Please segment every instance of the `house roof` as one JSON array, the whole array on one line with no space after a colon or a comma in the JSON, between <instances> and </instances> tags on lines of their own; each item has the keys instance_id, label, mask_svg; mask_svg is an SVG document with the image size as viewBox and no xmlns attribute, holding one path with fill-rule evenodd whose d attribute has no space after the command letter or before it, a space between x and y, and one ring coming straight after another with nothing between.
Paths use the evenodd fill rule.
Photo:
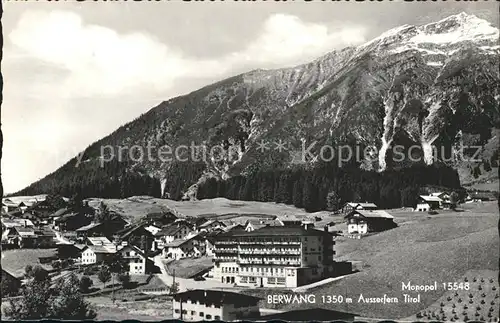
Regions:
<instances>
[{"instance_id":1,"label":"house roof","mask_svg":"<svg viewBox=\"0 0 500 323\"><path fill-rule=\"evenodd\" d=\"M228 304L254 304L258 302L261 298L244 294L226 291L212 290L202 290L198 289L196 290L190 290L185 292L174 294L173 297L176 301L181 301L190 300L196 302L198 301L202 304L217 304L221 305Z\"/></svg>"},{"instance_id":2,"label":"house roof","mask_svg":"<svg viewBox=\"0 0 500 323\"><path fill-rule=\"evenodd\" d=\"M20 226L20 227L24 226L29 227L33 227L34 225L32 221L28 219L8 219L2 218L2 224L6 227L15 227Z\"/></svg>"},{"instance_id":3,"label":"house roof","mask_svg":"<svg viewBox=\"0 0 500 323\"><path fill-rule=\"evenodd\" d=\"M171 224L171 225L164 227L158 232L154 235L157 236L169 236L174 235L181 230L183 229L181 228L189 227L185 224Z\"/></svg>"},{"instance_id":4,"label":"house roof","mask_svg":"<svg viewBox=\"0 0 500 323\"><path fill-rule=\"evenodd\" d=\"M127 227L117 232L117 235L119 235L121 239L127 238L135 232L141 229L145 231L142 233L146 233L147 231L148 235L150 232L144 228L146 226L143 224L139 224L137 225L133 225L129 227Z\"/></svg>"},{"instance_id":5,"label":"house roof","mask_svg":"<svg viewBox=\"0 0 500 323\"><path fill-rule=\"evenodd\" d=\"M57 222L64 222L79 215L79 213L73 212L71 213L65 213L65 214L61 216L54 220Z\"/></svg>"},{"instance_id":6,"label":"house roof","mask_svg":"<svg viewBox=\"0 0 500 323\"><path fill-rule=\"evenodd\" d=\"M205 222L198 227L201 228L209 226L213 224L219 224L225 226L227 225L223 222L218 220L209 220Z\"/></svg>"},{"instance_id":7,"label":"house roof","mask_svg":"<svg viewBox=\"0 0 500 323\"><path fill-rule=\"evenodd\" d=\"M98 245L96 246L104 245L108 245L113 243L107 238L105 237L87 237L87 240L93 245Z\"/></svg>"},{"instance_id":8,"label":"house roof","mask_svg":"<svg viewBox=\"0 0 500 323\"><path fill-rule=\"evenodd\" d=\"M102 245L104 246L96 245L87 245L86 247L81 250L83 251L87 249L87 248L93 251L94 253L99 254L97 253L106 254L112 254L117 252L116 246L114 245Z\"/></svg>"},{"instance_id":9,"label":"house roof","mask_svg":"<svg viewBox=\"0 0 500 323\"><path fill-rule=\"evenodd\" d=\"M420 199L421 197L424 201L429 202L442 202L442 199L436 196L422 195L420 195Z\"/></svg>"},{"instance_id":10,"label":"house roof","mask_svg":"<svg viewBox=\"0 0 500 323\"><path fill-rule=\"evenodd\" d=\"M354 211L347 215L346 218L350 217L354 214L360 214L364 217L369 218L381 218L394 219L394 217L387 212L383 210L354 210Z\"/></svg>"},{"instance_id":11,"label":"house roof","mask_svg":"<svg viewBox=\"0 0 500 323\"><path fill-rule=\"evenodd\" d=\"M132 249L133 250L143 257L146 257L144 252L139 248L133 245L129 244L128 244L120 248L119 249L120 253L121 252Z\"/></svg>"},{"instance_id":12,"label":"house roof","mask_svg":"<svg viewBox=\"0 0 500 323\"><path fill-rule=\"evenodd\" d=\"M376 204L368 202L360 203L362 202L349 202L346 204L354 208L355 208L359 206L363 208L378 208L378 206Z\"/></svg>"},{"instance_id":13,"label":"house roof","mask_svg":"<svg viewBox=\"0 0 500 323\"><path fill-rule=\"evenodd\" d=\"M347 318L359 316L359 314L355 314L351 313L319 308L309 308L311 309L296 310L279 313L275 313L267 315L261 316L255 320L270 320L293 321L330 321L346 319Z\"/></svg>"},{"instance_id":14,"label":"house roof","mask_svg":"<svg viewBox=\"0 0 500 323\"><path fill-rule=\"evenodd\" d=\"M30 228L22 227L15 227L15 229L19 234L21 236L36 236L34 229Z\"/></svg>"},{"instance_id":15,"label":"house roof","mask_svg":"<svg viewBox=\"0 0 500 323\"><path fill-rule=\"evenodd\" d=\"M167 244L165 244L165 247L177 247L181 246L186 243L190 241L192 239L190 238L188 239L178 239L174 240L171 242Z\"/></svg>"},{"instance_id":16,"label":"house roof","mask_svg":"<svg viewBox=\"0 0 500 323\"><path fill-rule=\"evenodd\" d=\"M256 220L248 220L248 221L246 225L251 225L255 230L268 226L283 226L283 224L281 221L277 220L259 220L255 219Z\"/></svg>"},{"instance_id":17,"label":"house roof","mask_svg":"<svg viewBox=\"0 0 500 323\"><path fill-rule=\"evenodd\" d=\"M103 224L101 223L92 223L90 224L77 229L75 230L78 232L88 231L89 230L99 226Z\"/></svg>"},{"instance_id":18,"label":"house roof","mask_svg":"<svg viewBox=\"0 0 500 323\"><path fill-rule=\"evenodd\" d=\"M428 195L431 195L429 196L439 197L439 196L444 194L449 195L448 193L444 192L435 192Z\"/></svg>"}]
</instances>

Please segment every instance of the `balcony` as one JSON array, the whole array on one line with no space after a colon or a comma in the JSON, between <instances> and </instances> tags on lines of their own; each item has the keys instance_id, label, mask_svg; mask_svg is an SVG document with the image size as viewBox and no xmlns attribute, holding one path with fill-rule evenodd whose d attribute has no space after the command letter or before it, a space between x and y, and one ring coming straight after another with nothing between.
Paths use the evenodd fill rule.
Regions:
<instances>
[{"instance_id":1,"label":"balcony","mask_svg":"<svg viewBox=\"0 0 500 323\"><path fill-rule=\"evenodd\" d=\"M225 245L233 245L238 244L238 242L234 240L227 241L223 240L219 240L215 242L215 245L220 245L218 244Z\"/></svg>"},{"instance_id":2,"label":"balcony","mask_svg":"<svg viewBox=\"0 0 500 323\"><path fill-rule=\"evenodd\" d=\"M294 250L279 250L273 249L275 250L263 249L241 249L240 248L239 253L245 255L250 255L254 254L259 255L300 255L301 253L302 252L298 249Z\"/></svg>"},{"instance_id":3,"label":"balcony","mask_svg":"<svg viewBox=\"0 0 500 323\"><path fill-rule=\"evenodd\" d=\"M217 253L236 253L238 252L238 248L214 248L214 252Z\"/></svg>"},{"instance_id":4,"label":"balcony","mask_svg":"<svg viewBox=\"0 0 500 323\"><path fill-rule=\"evenodd\" d=\"M261 265L267 265L294 266L299 266L301 265L301 261L297 260L286 260L288 261L280 260L259 259L245 259L239 258L237 261L238 264L242 264Z\"/></svg>"},{"instance_id":5,"label":"balcony","mask_svg":"<svg viewBox=\"0 0 500 323\"><path fill-rule=\"evenodd\" d=\"M240 241L239 244L244 245L299 245L302 243L299 241L271 241L258 240L254 241Z\"/></svg>"}]
</instances>

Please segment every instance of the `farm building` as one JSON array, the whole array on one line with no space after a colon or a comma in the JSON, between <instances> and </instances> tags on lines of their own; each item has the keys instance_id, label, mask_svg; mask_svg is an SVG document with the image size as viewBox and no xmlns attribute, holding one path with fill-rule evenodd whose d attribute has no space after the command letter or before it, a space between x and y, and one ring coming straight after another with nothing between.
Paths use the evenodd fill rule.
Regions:
<instances>
[{"instance_id":1,"label":"farm building","mask_svg":"<svg viewBox=\"0 0 500 323\"><path fill-rule=\"evenodd\" d=\"M349 213L353 210L376 210L379 208L376 204L368 202L360 203L362 202L347 202L342 208L342 213L348 214Z\"/></svg>"},{"instance_id":2,"label":"farm building","mask_svg":"<svg viewBox=\"0 0 500 323\"><path fill-rule=\"evenodd\" d=\"M420 195L417 202L416 212L419 209L418 205L421 205L420 209L425 212L426 211L438 209L442 207L442 202L444 201L440 198L436 196L424 195ZM425 210L425 205L426 203L429 207Z\"/></svg>"},{"instance_id":3,"label":"farm building","mask_svg":"<svg viewBox=\"0 0 500 323\"><path fill-rule=\"evenodd\" d=\"M194 236L187 238L173 241L165 245L163 250L163 254L165 258L179 259L190 257L198 257L204 255L206 252L206 239L200 236Z\"/></svg>"},{"instance_id":4,"label":"farm building","mask_svg":"<svg viewBox=\"0 0 500 323\"><path fill-rule=\"evenodd\" d=\"M372 232L379 232L391 229L397 226L394 222L394 217L385 211L381 210L352 210L349 214L345 216L347 221L348 229L348 234L364 234Z\"/></svg>"}]
</instances>

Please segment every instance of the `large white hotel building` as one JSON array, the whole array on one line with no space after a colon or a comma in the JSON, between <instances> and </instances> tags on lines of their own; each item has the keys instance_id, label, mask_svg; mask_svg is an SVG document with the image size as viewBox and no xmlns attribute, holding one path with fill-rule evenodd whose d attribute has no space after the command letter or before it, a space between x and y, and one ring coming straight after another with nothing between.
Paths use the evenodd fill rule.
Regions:
<instances>
[{"instance_id":1,"label":"large white hotel building","mask_svg":"<svg viewBox=\"0 0 500 323\"><path fill-rule=\"evenodd\" d=\"M251 232L241 231L234 231L217 236L214 252L214 277L224 283L246 286L269 287L295 287L310 283L327 277L333 272L334 236L325 229L324 231L300 226L269 226Z\"/></svg>"}]
</instances>

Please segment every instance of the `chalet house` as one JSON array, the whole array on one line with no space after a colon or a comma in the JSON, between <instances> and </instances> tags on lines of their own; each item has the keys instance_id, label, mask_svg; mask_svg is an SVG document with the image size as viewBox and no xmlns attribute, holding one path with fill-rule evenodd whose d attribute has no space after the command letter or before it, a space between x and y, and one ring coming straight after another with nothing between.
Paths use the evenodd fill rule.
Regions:
<instances>
[{"instance_id":1,"label":"chalet house","mask_svg":"<svg viewBox=\"0 0 500 323\"><path fill-rule=\"evenodd\" d=\"M450 199L450 194L449 194L446 192L437 192L429 194L429 196L436 197L440 198L442 201L449 201Z\"/></svg>"},{"instance_id":2,"label":"chalet house","mask_svg":"<svg viewBox=\"0 0 500 323\"><path fill-rule=\"evenodd\" d=\"M155 235L156 249L163 249L164 245L169 243L175 240L183 239L190 233L194 231L191 228L191 227L184 223L180 222L181 223L174 223L164 228Z\"/></svg>"},{"instance_id":3,"label":"chalet house","mask_svg":"<svg viewBox=\"0 0 500 323\"><path fill-rule=\"evenodd\" d=\"M49 217L55 211L53 206L51 205L49 201L45 200L40 201L36 202L30 207L29 206L29 210L32 211L40 217L43 218Z\"/></svg>"},{"instance_id":4,"label":"chalet house","mask_svg":"<svg viewBox=\"0 0 500 323\"><path fill-rule=\"evenodd\" d=\"M166 258L177 259L181 259L191 257L200 257L206 253L206 239L199 236L194 236L185 239L175 240L165 245L163 251L163 256Z\"/></svg>"},{"instance_id":5,"label":"chalet house","mask_svg":"<svg viewBox=\"0 0 500 323\"><path fill-rule=\"evenodd\" d=\"M494 194L485 192L477 192L470 195L473 202L479 202L492 201L496 200L496 196L495 198Z\"/></svg>"},{"instance_id":6,"label":"chalet house","mask_svg":"<svg viewBox=\"0 0 500 323\"><path fill-rule=\"evenodd\" d=\"M277 220L261 220L255 219L257 220L248 220L244 226L244 230L248 232L254 231L267 226L281 226L285 225L281 221Z\"/></svg>"},{"instance_id":7,"label":"chalet house","mask_svg":"<svg viewBox=\"0 0 500 323\"><path fill-rule=\"evenodd\" d=\"M376 204L367 202L363 203L359 202L347 202L342 208L342 213L343 213L347 214L354 210L377 210L378 206Z\"/></svg>"},{"instance_id":8,"label":"chalet house","mask_svg":"<svg viewBox=\"0 0 500 323\"><path fill-rule=\"evenodd\" d=\"M154 250L154 236L150 231L146 229L144 224L138 224L140 225L135 225L127 227L120 231L116 233L120 241L125 241L132 245L133 245L142 249ZM141 245L146 242L146 246Z\"/></svg>"},{"instance_id":9,"label":"chalet house","mask_svg":"<svg viewBox=\"0 0 500 323\"><path fill-rule=\"evenodd\" d=\"M134 275L143 275L147 273L151 272L151 262L146 256L143 251L136 247L127 243L126 245L119 249L118 253L121 253L121 258L125 260L128 264L129 270L129 274Z\"/></svg>"},{"instance_id":10,"label":"chalet house","mask_svg":"<svg viewBox=\"0 0 500 323\"><path fill-rule=\"evenodd\" d=\"M115 234L126 227L127 222L119 216L115 216L111 219L100 223L93 222L86 226L80 228L76 230L78 237L85 238L91 236L104 236L110 238Z\"/></svg>"},{"instance_id":11,"label":"chalet house","mask_svg":"<svg viewBox=\"0 0 500 323\"><path fill-rule=\"evenodd\" d=\"M21 227L28 227L32 228L35 226L33 222L29 219L12 219L2 218L1 220L3 229L11 228L20 226Z\"/></svg>"},{"instance_id":12,"label":"chalet house","mask_svg":"<svg viewBox=\"0 0 500 323\"><path fill-rule=\"evenodd\" d=\"M88 245L83 248L81 255L81 261L83 265L86 265L106 262L112 260L117 251L116 245L102 245L100 246L96 245Z\"/></svg>"},{"instance_id":13,"label":"chalet house","mask_svg":"<svg viewBox=\"0 0 500 323\"><path fill-rule=\"evenodd\" d=\"M41 248L48 248L55 247L56 245L56 235L53 231L48 228L42 228L38 229L35 229L35 233L36 237L35 246Z\"/></svg>"},{"instance_id":14,"label":"chalet house","mask_svg":"<svg viewBox=\"0 0 500 323\"><path fill-rule=\"evenodd\" d=\"M255 318L260 316L259 307L258 305L260 298L239 293L233 292L214 290L191 290L173 295L172 306L173 314L173 318L184 321L204 321L217 320L230 321L243 320L247 318Z\"/></svg>"},{"instance_id":15,"label":"chalet house","mask_svg":"<svg viewBox=\"0 0 500 323\"><path fill-rule=\"evenodd\" d=\"M32 248L37 246L37 240L38 236L36 234L34 229L29 227L23 227L17 226L19 227L13 227L8 229L3 232L2 236L2 240L4 243L17 245L20 248Z\"/></svg>"},{"instance_id":16,"label":"chalet house","mask_svg":"<svg viewBox=\"0 0 500 323\"><path fill-rule=\"evenodd\" d=\"M74 259L81 258L82 252L86 247L86 245L82 244L63 243L59 243L58 245L57 243L57 255L58 259Z\"/></svg>"},{"instance_id":17,"label":"chalet house","mask_svg":"<svg viewBox=\"0 0 500 323\"><path fill-rule=\"evenodd\" d=\"M221 221L217 220L209 220L207 221L199 226L198 225L198 230L201 231L211 231L220 228L225 228L227 225Z\"/></svg>"},{"instance_id":18,"label":"chalet house","mask_svg":"<svg viewBox=\"0 0 500 323\"><path fill-rule=\"evenodd\" d=\"M144 220L145 223L159 227L161 227L173 223L178 218L171 212L152 212L147 214Z\"/></svg>"},{"instance_id":19,"label":"chalet house","mask_svg":"<svg viewBox=\"0 0 500 323\"><path fill-rule=\"evenodd\" d=\"M418 200L417 202L417 206L414 211L421 211L425 212L431 210L439 209L442 205L443 200L441 198L434 196L424 195L420 195ZM428 207L426 205L427 203Z\"/></svg>"},{"instance_id":20,"label":"chalet house","mask_svg":"<svg viewBox=\"0 0 500 323\"><path fill-rule=\"evenodd\" d=\"M82 213L68 213L54 219L54 228L59 231L74 231L80 228L88 225L92 222L92 218Z\"/></svg>"},{"instance_id":21,"label":"chalet house","mask_svg":"<svg viewBox=\"0 0 500 323\"><path fill-rule=\"evenodd\" d=\"M6 213L8 213L17 209L18 209L18 204L13 202L11 199L7 198L6 198L2 200L2 210Z\"/></svg>"},{"instance_id":22,"label":"chalet house","mask_svg":"<svg viewBox=\"0 0 500 323\"><path fill-rule=\"evenodd\" d=\"M385 211L381 210L352 210L349 214L344 217L347 219L348 233L351 234L364 234L374 232L379 232L391 229L397 226L394 222L394 217Z\"/></svg>"}]
</instances>

